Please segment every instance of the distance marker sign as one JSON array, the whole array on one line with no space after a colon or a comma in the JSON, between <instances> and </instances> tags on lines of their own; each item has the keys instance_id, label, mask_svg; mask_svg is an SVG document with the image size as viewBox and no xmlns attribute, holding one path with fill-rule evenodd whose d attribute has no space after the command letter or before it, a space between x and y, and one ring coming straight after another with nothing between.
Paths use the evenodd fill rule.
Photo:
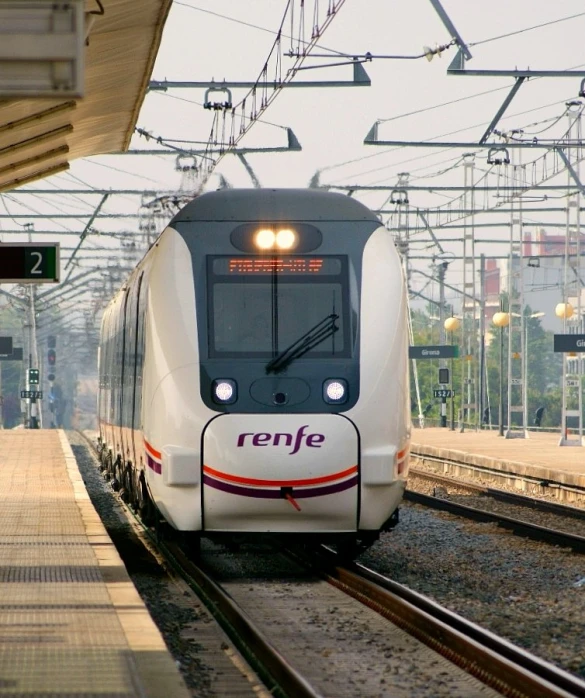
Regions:
<instances>
[{"instance_id":1,"label":"distance marker sign","mask_svg":"<svg viewBox=\"0 0 585 698\"><path fill-rule=\"evenodd\" d=\"M59 254L59 243L32 243L10 244L0 243L0 283L27 283L34 282L43 283L58 282L60 273Z\"/></svg>"}]
</instances>

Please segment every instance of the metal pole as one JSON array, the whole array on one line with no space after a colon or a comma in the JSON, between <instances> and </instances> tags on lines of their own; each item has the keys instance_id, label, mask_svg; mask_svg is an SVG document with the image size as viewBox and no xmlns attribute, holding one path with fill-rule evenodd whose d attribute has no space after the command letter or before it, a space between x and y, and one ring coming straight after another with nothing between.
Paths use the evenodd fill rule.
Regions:
<instances>
[{"instance_id":1,"label":"metal pole","mask_svg":"<svg viewBox=\"0 0 585 698\"><path fill-rule=\"evenodd\" d=\"M448 262L441 262L438 266L439 291L440 295L439 304L440 334L440 344L445 345L445 329L444 325L445 305L445 293L444 280ZM447 427L447 397L441 397L441 427ZM446 367L446 359L441 359L439 363L440 367ZM452 380L452 376L450 376L451 382Z\"/></svg>"},{"instance_id":2,"label":"metal pole","mask_svg":"<svg viewBox=\"0 0 585 698\"><path fill-rule=\"evenodd\" d=\"M503 412L503 368L504 364L503 357L504 345L503 330L503 326L500 326L500 353L499 360L500 358L499 375L499 436L504 436ZM500 312L503 312L503 299L501 296L500 301Z\"/></svg>"},{"instance_id":3,"label":"metal pole","mask_svg":"<svg viewBox=\"0 0 585 698\"><path fill-rule=\"evenodd\" d=\"M479 339L480 344L479 381L479 428L481 428L483 423L485 396L485 304L485 254L480 254L480 300ZM487 420L489 424L492 420Z\"/></svg>"},{"instance_id":4,"label":"metal pole","mask_svg":"<svg viewBox=\"0 0 585 698\"><path fill-rule=\"evenodd\" d=\"M454 407L455 401L454 378L454 360L452 357L450 360L450 376L452 392L451 393L451 423L450 430L455 432L455 425L454 414L455 412ZM450 336L450 344L453 345L453 334L451 331Z\"/></svg>"},{"instance_id":5,"label":"metal pole","mask_svg":"<svg viewBox=\"0 0 585 698\"><path fill-rule=\"evenodd\" d=\"M30 354L29 367L32 368L36 365L35 354L36 356L36 341L34 329L34 288L31 284L29 287L30 310L29 319ZM30 398L30 407L29 428L34 429L38 428L37 409L36 401L34 398ZM31 388L30 383L26 386L30 390Z\"/></svg>"}]
</instances>

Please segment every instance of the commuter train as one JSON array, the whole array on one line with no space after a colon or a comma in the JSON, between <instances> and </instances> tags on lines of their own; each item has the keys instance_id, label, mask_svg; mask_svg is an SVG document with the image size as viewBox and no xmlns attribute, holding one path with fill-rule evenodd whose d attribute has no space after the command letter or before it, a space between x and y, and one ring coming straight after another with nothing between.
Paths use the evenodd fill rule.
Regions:
<instances>
[{"instance_id":1,"label":"commuter train","mask_svg":"<svg viewBox=\"0 0 585 698\"><path fill-rule=\"evenodd\" d=\"M334 543L346 550L363 550L396 523L407 476L410 432L406 289L401 264L390 235L373 212L350 197L312 189L232 189L203 194L186 205L171 221L104 312L100 333L98 406L102 467L126 499L149 518L163 519L178 530L231 542L266 534Z\"/></svg>"}]
</instances>

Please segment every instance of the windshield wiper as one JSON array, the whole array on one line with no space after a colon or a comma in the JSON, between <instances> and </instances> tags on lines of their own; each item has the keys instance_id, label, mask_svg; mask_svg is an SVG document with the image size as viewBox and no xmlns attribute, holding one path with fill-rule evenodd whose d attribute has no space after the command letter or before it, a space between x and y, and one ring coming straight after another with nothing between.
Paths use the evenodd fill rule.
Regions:
<instances>
[{"instance_id":1,"label":"windshield wiper","mask_svg":"<svg viewBox=\"0 0 585 698\"><path fill-rule=\"evenodd\" d=\"M266 366L266 373L272 372L277 373L283 370L295 360L317 346L337 332L340 328L334 323L340 316L334 313L327 316L283 351L270 361Z\"/></svg>"}]
</instances>

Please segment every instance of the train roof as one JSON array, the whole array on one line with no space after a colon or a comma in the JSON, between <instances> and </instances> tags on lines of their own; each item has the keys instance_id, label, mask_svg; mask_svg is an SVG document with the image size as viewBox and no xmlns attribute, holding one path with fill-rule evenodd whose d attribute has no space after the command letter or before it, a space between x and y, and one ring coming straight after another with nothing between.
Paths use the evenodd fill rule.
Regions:
<instances>
[{"instance_id":1,"label":"train roof","mask_svg":"<svg viewBox=\"0 0 585 698\"><path fill-rule=\"evenodd\" d=\"M194 199L175 215L170 224L181 222L204 221L275 221L279 220L296 221L306 220L313 221L372 221L379 222L377 215L361 203L346 195L311 189L227 189L206 193Z\"/></svg>"}]
</instances>

